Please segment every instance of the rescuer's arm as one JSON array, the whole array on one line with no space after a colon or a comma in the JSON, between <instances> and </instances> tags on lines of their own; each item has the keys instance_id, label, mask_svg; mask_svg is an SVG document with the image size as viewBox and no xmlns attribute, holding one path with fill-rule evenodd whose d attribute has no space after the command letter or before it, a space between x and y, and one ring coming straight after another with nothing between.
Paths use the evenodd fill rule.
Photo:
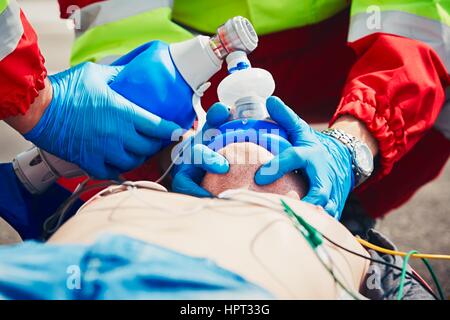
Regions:
<instances>
[{"instance_id":1,"label":"rescuer's arm","mask_svg":"<svg viewBox=\"0 0 450 320\"><path fill-rule=\"evenodd\" d=\"M448 83L447 71L436 53L430 48L421 42L396 36L378 33L359 40L353 44L359 54L359 58L350 72L341 101L331 122L331 126L340 126L345 132L346 120L350 116L360 121L376 141L378 146L380 159L379 166L374 173L380 178L389 173L392 167L423 135L428 129L432 127L443 105L445 96L444 88Z\"/></svg>"},{"instance_id":2,"label":"rescuer's arm","mask_svg":"<svg viewBox=\"0 0 450 320\"><path fill-rule=\"evenodd\" d=\"M86 63L78 65L60 73L47 77L42 57L39 50L35 33L23 14L15 0L0 0L0 23L2 36L0 42L0 119L5 119L27 139L39 147L65 160L75 163L92 176L103 179L116 179L119 173L128 171L139 166L149 157L159 151L163 144L162 140L170 140L173 131L180 127L174 123L163 119L139 107L111 89L108 85L125 66L109 66ZM155 61L153 66L157 69L159 61Z\"/></svg>"},{"instance_id":3,"label":"rescuer's arm","mask_svg":"<svg viewBox=\"0 0 450 320\"><path fill-rule=\"evenodd\" d=\"M365 123L356 118L352 116L345 115L338 118L331 127L332 128L339 129L355 137L359 140L363 142L369 147L371 152L374 157L378 154L378 145L377 141L373 136L371 132L366 127Z\"/></svg>"},{"instance_id":4,"label":"rescuer's arm","mask_svg":"<svg viewBox=\"0 0 450 320\"><path fill-rule=\"evenodd\" d=\"M372 152L372 156L378 155L380 160L374 172L376 179L387 175L395 164L433 125L443 105L445 95L444 88L449 84L449 77L441 59L430 47L418 41L392 35L377 33L364 37L353 44L359 56L348 77L341 101L330 123L331 127L340 129L366 143ZM354 174L352 167L352 157L347 154L343 143L336 140L331 143L331 137L324 137L316 132L310 135L311 130L305 123L295 124L301 144L307 146L308 150L292 149L282 153L271 162L278 161L280 169L276 174L264 175L257 173L255 179L258 184L268 184L279 178L285 173L294 169L302 169L309 179L310 189L304 200L324 207L327 212L337 217L342 210L346 199L355 186L354 179L349 179Z\"/></svg>"},{"instance_id":5,"label":"rescuer's arm","mask_svg":"<svg viewBox=\"0 0 450 320\"><path fill-rule=\"evenodd\" d=\"M50 83L47 77L44 81L45 87L39 91L38 95L25 113L14 116L9 117L4 119L6 123L7 123L21 134L25 134L33 129L39 121L44 113L52 98L52 88Z\"/></svg>"},{"instance_id":6,"label":"rescuer's arm","mask_svg":"<svg viewBox=\"0 0 450 320\"><path fill-rule=\"evenodd\" d=\"M23 133L32 129L38 122L50 102L52 93L51 87L46 79L47 72L44 66L44 59L39 50L36 34L15 0L0 0L0 120L4 119L19 132ZM42 223L52 213L70 193L55 185L43 195L35 196L29 194L16 177L11 163L0 164L0 216L16 229L23 239L39 238L42 233Z\"/></svg>"},{"instance_id":7,"label":"rescuer's arm","mask_svg":"<svg viewBox=\"0 0 450 320\"><path fill-rule=\"evenodd\" d=\"M26 114L32 105L39 92L45 88L46 70L44 66L44 59L41 54L38 47L36 34L15 0L0 0L0 31L1 35L0 40L0 119L4 119L8 117ZM27 120L31 120L30 116ZM36 119L33 120L37 123Z\"/></svg>"},{"instance_id":8,"label":"rescuer's arm","mask_svg":"<svg viewBox=\"0 0 450 320\"><path fill-rule=\"evenodd\" d=\"M397 161L418 142L427 130L433 126L440 112L445 99L445 88L450 82L449 73L450 56L448 34L450 27L450 2L437 3L430 0L417 2L407 1L353 0L351 11L351 21L349 31L349 44L354 50L358 57L348 76L339 106L330 124L334 126L342 126L343 117L352 117L359 120L376 140L378 146L380 162L374 174L378 179L389 173L393 165Z\"/></svg>"}]
</instances>

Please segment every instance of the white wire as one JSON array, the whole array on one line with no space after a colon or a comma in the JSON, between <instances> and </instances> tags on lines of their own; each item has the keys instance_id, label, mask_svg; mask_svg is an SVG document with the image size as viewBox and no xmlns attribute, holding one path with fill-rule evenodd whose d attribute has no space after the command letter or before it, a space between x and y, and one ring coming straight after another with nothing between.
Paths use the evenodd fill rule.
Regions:
<instances>
[{"instance_id":1,"label":"white wire","mask_svg":"<svg viewBox=\"0 0 450 320\"><path fill-rule=\"evenodd\" d=\"M174 159L171 159L171 162L169 166L165 171L158 179L153 182L158 183L160 183L165 179L172 169L176 163L180 158L183 152L187 150L190 145L191 145L192 137L189 137L189 139L185 141L182 141L175 145L174 148L178 147L177 146L182 144L185 143L185 144L180 151L175 157ZM196 135L195 133L194 140L195 138L198 133Z\"/></svg>"},{"instance_id":2,"label":"white wire","mask_svg":"<svg viewBox=\"0 0 450 320\"><path fill-rule=\"evenodd\" d=\"M113 184L118 184L118 181L110 181L88 186L87 187L87 183L92 179L88 177L76 187L75 191L60 205L53 215L52 215L45 220L43 226L44 231L47 237L48 236L52 235L61 225L68 211L79 198L82 194L91 190L112 185ZM55 225L52 227L49 226L52 220L58 218Z\"/></svg>"}]
</instances>

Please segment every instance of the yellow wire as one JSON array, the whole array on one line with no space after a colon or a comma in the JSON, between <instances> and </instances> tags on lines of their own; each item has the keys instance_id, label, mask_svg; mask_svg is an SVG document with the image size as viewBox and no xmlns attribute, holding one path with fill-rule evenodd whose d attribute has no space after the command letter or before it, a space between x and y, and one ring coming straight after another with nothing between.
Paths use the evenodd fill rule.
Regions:
<instances>
[{"instance_id":1,"label":"yellow wire","mask_svg":"<svg viewBox=\"0 0 450 320\"><path fill-rule=\"evenodd\" d=\"M355 239L361 244L366 247L374 250L380 252L392 255L402 256L406 256L408 254L405 252L397 251L384 248L373 244L369 242L358 237ZM450 260L450 255L436 254L413 254L412 253L411 258L420 258L433 259Z\"/></svg>"}]
</instances>

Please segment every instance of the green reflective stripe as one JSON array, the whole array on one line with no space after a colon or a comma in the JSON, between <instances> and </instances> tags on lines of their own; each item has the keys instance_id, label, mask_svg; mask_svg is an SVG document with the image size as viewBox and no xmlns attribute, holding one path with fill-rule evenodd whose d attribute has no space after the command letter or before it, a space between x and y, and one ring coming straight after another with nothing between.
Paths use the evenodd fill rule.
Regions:
<instances>
[{"instance_id":1,"label":"green reflective stripe","mask_svg":"<svg viewBox=\"0 0 450 320\"><path fill-rule=\"evenodd\" d=\"M351 13L352 16L363 13L367 13L368 10L373 12L373 8L377 7L381 11L399 11L404 12L434 20L450 26L450 0L422 0L418 1L408 0L352 0Z\"/></svg>"},{"instance_id":2,"label":"green reflective stripe","mask_svg":"<svg viewBox=\"0 0 450 320\"><path fill-rule=\"evenodd\" d=\"M0 0L0 14L5 10L8 5L8 0Z\"/></svg>"},{"instance_id":3,"label":"green reflective stripe","mask_svg":"<svg viewBox=\"0 0 450 320\"><path fill-rule=\"evenodd\" d=\"M243 16L247 18L251 21L259 35L262 35L274 32L317 23L326 19L334 15L344 9L348 4L348 0L228 0L219 2L207 0L195 0L189 1L179 0L175 0L173 8L173 19L176 21L202 32L209 33L214 33L218 26L222 24L230 18L237 15Z\"/></svg>"},{"instance_id":4,"label":"green reflective stripe","mask_svg":"<svg viewBox=\"0 0 450 320\"><path fill-rule=\"evenodd\" d=\"M72 51L71 64L76 64L86 61L97 61L108 56L123 55L138 46L152 40L160 40L171 43L188 39L192 37L191 33L170 21L171 12L171 8L160 8L154 10L142 13L134 16L98 26L88 30L76 39Z\"/></svg>"}]
</instances>

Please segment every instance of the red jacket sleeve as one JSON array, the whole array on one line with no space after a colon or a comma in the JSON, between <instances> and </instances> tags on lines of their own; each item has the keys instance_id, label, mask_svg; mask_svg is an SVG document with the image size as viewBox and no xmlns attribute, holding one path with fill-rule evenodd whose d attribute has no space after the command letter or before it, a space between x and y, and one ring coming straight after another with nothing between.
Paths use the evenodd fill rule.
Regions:
<instances>
[{"instance_id":1,"label":"red jacket sleeve","mask_svg":"<svg viewBox=\"0 0 450 320\"><path fill-rule=\"evenodd\" d=\"M331 121L332 125L341 115L350 115L362 121L378 142L380 159L379 166L373 180L377 180L390 172L394 163L400 159L424 134L434 123L442 107L445 97L445 87L450 83L450 79L444 65L432 48L418 41L397 36L380 33L376 33L365 37L351 44L359 58L351 70L344 88L342 98L335 114Z\"/></svg>"},{"instance_id":2,"label":"red jacket sleeve","mask_svg":"<svg viewBox=\"0 0 450 320\"><path fill-rule=\"evenodd\" d=\"M0 120L8 117L26 113L29 107L37 96L39 91L45 87L44 80L47 74L44 65L44 59L41 54L37 42L37 37L33 29L27 20L22 11L20 11L20 22L23 28L23 32L15 49L0 61ZM0 30L2 35L7 34L11 30ZM17 18L19 20L19 13Z\"/></svg>"}]
</instances>

